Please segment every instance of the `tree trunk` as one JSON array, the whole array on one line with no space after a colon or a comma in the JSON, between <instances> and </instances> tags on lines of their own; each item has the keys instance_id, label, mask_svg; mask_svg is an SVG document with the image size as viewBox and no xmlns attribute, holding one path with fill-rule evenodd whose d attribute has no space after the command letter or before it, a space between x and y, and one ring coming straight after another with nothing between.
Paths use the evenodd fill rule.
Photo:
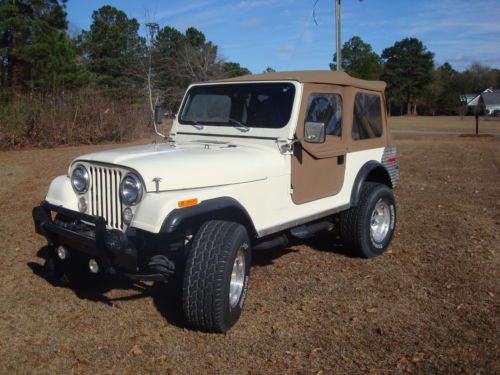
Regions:
<instances>
[{"instance_id":1,"label":"tree trunk","mask_svg":"<svg viewBox=\"0 0 500 375\"><path fill-rule=\"evenodd\" d=\"M5 68L4 63L2 58L2 60L0 70L0 87L4 88L6 85L6 80L5 82L6 76Z\"/></svg>"}]
</instances>

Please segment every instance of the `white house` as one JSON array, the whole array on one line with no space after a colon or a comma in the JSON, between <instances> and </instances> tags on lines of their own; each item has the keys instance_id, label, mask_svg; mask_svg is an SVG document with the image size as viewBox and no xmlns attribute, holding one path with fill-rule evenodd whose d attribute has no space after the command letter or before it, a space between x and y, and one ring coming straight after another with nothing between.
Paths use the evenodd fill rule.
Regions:
<instances>
[{"instance_id":1,"label":"white house","mask_svg":"<svg viewBox=\"0 0 500 375\"><path fill-rule=\"evenodd\" d=\"M479 100L479 109L485 114L489 115L493 115L500 112L500 90L492 90L489 92L483 92Z\"/></svg>"},{"instance_id":2,"label":"white house","mask_svg":"<svg viewBox=\"0 0 500 375\"><path fill-rule=\"evenodd\" d=\"M473 112L479 109L479 113L483 113L487 115L491 115L495 114L495 111L500 111L500 90L496 90L491 88L489 88L478 94L466 94L460 95L459 99L462 106L467 108L467 112L469 109Z\"/></svg>"}]
</instances>

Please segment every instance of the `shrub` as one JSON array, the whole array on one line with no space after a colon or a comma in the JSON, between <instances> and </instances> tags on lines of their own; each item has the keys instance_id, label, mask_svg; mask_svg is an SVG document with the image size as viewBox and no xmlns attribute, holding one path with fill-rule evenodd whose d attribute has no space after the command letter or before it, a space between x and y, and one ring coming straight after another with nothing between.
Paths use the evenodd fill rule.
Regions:
<instances>
[{"instance_id":1,"label":"shrub","mask_svg":"<svg viewBox=\"0 0 500 375\"><path fill-rule=\"evenodd\" d=\"M0 104L0 148L5 149L27 146L40 146L44 147L67 144L92 144L108 141L120 142L142 136L146 132L150 117L147 103L122 98L116 99L101 94L94 90L86 89L75 92L53 94L19 95L11 98L7 103Z\"/></svg>"}]
</instances>

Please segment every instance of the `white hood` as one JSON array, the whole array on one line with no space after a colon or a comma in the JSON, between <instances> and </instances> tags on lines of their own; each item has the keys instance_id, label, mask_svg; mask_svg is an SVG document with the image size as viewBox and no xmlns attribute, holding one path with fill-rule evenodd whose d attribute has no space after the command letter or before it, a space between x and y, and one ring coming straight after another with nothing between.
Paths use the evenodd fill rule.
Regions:
<instances>
[{"instance_id":1,"label":"white hood","mask_svg":"<svg viewBox=\"0 0 500 375\"><path fill-rule=\"evenodd\" d=\"M262 180L283 171L283 157L276 148L276 152L270 152L269 147L256 147L234 143L201 141L173 145L166 144L152 144L141 146L117 149L89 154L78 157L75 161L84 161L111 164L134 170L143 178L147 192L156 191L156 185L153 179L160 178L159 191L200 188Z\"/></svg>"}]
</instances>

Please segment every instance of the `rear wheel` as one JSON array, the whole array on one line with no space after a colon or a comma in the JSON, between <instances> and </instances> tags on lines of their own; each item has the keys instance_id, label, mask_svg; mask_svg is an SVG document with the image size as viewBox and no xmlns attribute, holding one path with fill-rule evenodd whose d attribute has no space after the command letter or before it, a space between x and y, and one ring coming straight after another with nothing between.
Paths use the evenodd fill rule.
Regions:
<instances>
[{"instance_id":1,"label":"rear wheel","mask_svg":"<svg viewBox=\"0 0 500 375\"><path fill-rule=\"evenodd\" d=\"M245 227L237 223L217 220L213 220L203 224L195 235L186 264L183 286L183 309L186 322L193 328L209 332L226 332L237 322L241 314L245 299L250 274L251 258L250 242Z\"/></svg>"},{"instance_id":2,"label":"rear wheel","mask_svg":"<svg viewBox=\"0 0 500 375\"><path fill-rule=\"evenodd\" d=\"M396 222L396 210L395 201L392 189L385 185L379 183L365 182L362 188L358 205L344 212L340 216L340 222L341 236L345 246L359 256L369 258L377 256L381 254L387 249L393 234Z\"/></svg>"}]
</instances>

